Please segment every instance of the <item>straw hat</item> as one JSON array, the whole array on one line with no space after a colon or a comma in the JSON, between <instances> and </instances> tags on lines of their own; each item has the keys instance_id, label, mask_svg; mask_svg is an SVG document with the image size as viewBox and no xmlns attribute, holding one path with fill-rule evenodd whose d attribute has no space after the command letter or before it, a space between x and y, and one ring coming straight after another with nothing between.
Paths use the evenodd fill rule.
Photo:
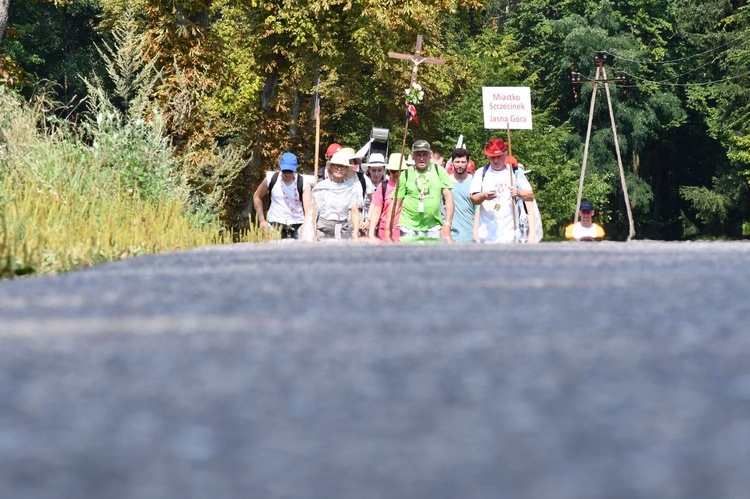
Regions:
<instances>
[{"instance_id":1,"label":"straw hat","mask_svg":"<svg viewBox=\"0 0 750 499\"><path fill-rule=\"evenodd\" d=\"M392 171L404 170L408 168L406 161L401 161L402 155L399 153L392 153L389 158L388 163L386 167L387 170L394 170Z\"/></svg>"},{"instance_id":2,"label":"straw hat","mask_svg":"<svg viewBox=\"0 0 750 499\"><path fill-rule=\"evenodd\" d=\"M352 163L356 158L356 153L353 149L349 148L343 148L335 153L334 153L330 160L327 161L327 166L336 165L344 165L348 167L356 166L356 162Z\"/></svg>"}]
</instances>

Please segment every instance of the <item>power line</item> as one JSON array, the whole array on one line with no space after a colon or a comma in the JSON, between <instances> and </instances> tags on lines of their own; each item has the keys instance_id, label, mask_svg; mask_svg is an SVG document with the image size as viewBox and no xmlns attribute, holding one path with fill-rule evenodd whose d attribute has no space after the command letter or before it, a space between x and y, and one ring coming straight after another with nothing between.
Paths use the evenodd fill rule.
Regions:
<instances>
[{"instance_id":1,"label":"power line","mask_svg":"<svg viewBox=\"0 0 750 499\"><path fill-rule=\"evenodd\" d=\"M647 83L654 84L660 86L683 87L703 86L723 83L725 82L750 76L750 71L746 72L746 73L734 76L723 78L719 80L714 80L705 82L693 83L667 83L668 80L660 81L651 80L625 72L621 73L627 76ZM638 85L618 85L619 87L630 88L635 88L640 86Z\"/></svg>"},{"instance_id":2,"label":"power line","mask_svg":"<svg viewBox=\"0 0 750 499\"><path fill-rule=\"evenodd\" d=\"M680 62L705 55L709 53L717 51L738 41L741 41L750 36L750 31L745 34L716 47L703 52L680 58L663 61L651 61L631 59L608 51L604 51L605 53L614 57L617 59L629 62L641 64L667 64Z\"/></svg>"}]
</instances>

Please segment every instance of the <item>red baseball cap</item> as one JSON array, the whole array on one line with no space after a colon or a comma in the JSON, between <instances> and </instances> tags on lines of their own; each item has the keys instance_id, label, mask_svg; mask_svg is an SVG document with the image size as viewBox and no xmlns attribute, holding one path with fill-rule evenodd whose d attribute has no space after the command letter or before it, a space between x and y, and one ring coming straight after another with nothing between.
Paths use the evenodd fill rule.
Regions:
<instances>
[{"instance_id":1,"label":"red baseball cap","mask_svg":"<svg viewBox=\"0 0 750 499\"><path fill-rule=\"evenodd\" d=\"M334 154L342 149L341 145L337 143L331 143L327 148L325 154L326 157L332 157Z\"/></svg>"}]
</instances>

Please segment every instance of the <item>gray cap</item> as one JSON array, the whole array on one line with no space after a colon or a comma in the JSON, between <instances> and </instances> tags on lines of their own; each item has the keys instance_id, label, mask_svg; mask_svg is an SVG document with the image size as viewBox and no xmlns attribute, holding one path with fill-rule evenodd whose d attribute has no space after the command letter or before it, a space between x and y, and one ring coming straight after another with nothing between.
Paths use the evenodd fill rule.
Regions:
<instances>
[{"instance_id":1,"label":"gray cap","mask_svg":"<svg viewBox=\"0 0 750 499\"><path fill-rule=\"evenodd\" d=\"M420 139L416 141L415 141L412 147L411 151L412 153L417 152L431 152L431 148L430 144L426 140Z\"/></svg>"}]
</instances>

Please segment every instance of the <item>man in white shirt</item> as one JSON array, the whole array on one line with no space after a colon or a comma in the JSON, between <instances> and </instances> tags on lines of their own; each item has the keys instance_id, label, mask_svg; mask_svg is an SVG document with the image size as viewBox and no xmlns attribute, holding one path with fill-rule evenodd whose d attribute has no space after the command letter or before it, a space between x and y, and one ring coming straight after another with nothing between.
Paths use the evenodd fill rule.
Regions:
<instances>
[{"instance_id":1,"label":"man in white shirt","mask_svg":"<svg viewBox=\"0 0 750 499\"><path fill-rule=\"evenodd\" d=\"M281 239L300 238L299 230L304 221L306 214L310 213L312 199L310 186L297 171L298 162L296 156L292 153L288 152L281 155L279 163L281 172L269 172L253 194L253 202L260 228L264 230L271 226L281 229ZM267 219L263 212L263 198L270 193L270 202Z\"/></svg>"},{"instance_id":2,"label":"man in white shirt","mask_svg":"<svg viewBox=\"0 0 750 499\"><path fill-rule=\"evenodd\" d=\"M489 160L489 164L475 172L470 189L472 203L480 206L478 216L475 238L480 243L502 243L525 242L528 236L528 220L522 201L533 201L534 197L533 189L520 168L514 171L509 159L507 146L502 138L492 138L484 149L485 154Z\"/></svg>"}]
</instances>

